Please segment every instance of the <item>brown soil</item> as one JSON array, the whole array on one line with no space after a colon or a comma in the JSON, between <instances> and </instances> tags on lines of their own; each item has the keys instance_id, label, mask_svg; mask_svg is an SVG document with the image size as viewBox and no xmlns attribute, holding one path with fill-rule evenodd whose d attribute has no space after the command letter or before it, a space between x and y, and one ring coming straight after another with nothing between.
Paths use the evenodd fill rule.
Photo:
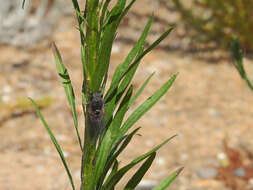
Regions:
<instances>
[{"instance_id":1,"label":"brown soil","mask_svg":"<svg viewBox=\"0 0 253 190\"><path fill-rule=\"evenodd\" d=\"M253 143L252 138L253 130L252 126L253 116L253 94L246 86L228 59L216 59L216 65L180 50L175 51L177 45L184 47L185 38L179 38L182 29L180 27L158 48L145 57L134 79L134 86L136 90L150 74L155 71L156 73L145 92L139 99L135 107L146 99L174 73L180 73L176 81L165 97L133 127L141 126L140 136L136 136L131 144L121 157L120 167L131 160L172 135L179 134L176 138L158 152L157 158L145 179L160 181L180 166L185 166L184 171L170 189L175 190L223 190L228 189L223 182L217 179L202 179L195 173L199 168L216 167L220 165L217 155L223 152L223 138L228 138L228 145L238 149L242 143L252 151ZM0 98L9 104L15 104L17 98L29 96L35 98L50 96L54 99L53 104L41 110L55 133L66 154L74 176L74 180L79 184L80 162L80 152L74 131L72 118L61 83L57 74L52 54L48 43L42 42L37 49L27 50L4 46L0 47L1 54L0 59ZM67 176L55 149L40 121L32 111L19 117L11 117L0 124L0 190L47 190L70 189ZM127 18L121 26L111 59L110 77L117 65L127 54L139 35L149 15L154 9L156 18L149 40L151 42L173 22L178 19L178 15L164 7L150 0L142 0L137 2ZM80 125L83 128L83 120L80 103L80 90L82 79L78 31L74 29L75 23L72 17L67 16L58 25L50 40L55 41L60 50L71 77L77 97ZM4 109L0 107L0 117L7 117L21 110L9 109ZM210 57L220 58L227 55L222 52L217 50L209 53ZM245 64L250 73L252 69L253 61L245 59Z\"/></svg>"}]
</instances>

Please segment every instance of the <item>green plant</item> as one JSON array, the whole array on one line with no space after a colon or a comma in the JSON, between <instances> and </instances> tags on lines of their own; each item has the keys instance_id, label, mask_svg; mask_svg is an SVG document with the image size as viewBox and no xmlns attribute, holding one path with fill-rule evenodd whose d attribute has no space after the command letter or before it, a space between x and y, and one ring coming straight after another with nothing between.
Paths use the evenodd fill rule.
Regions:
<instances>
[{"instance_id":1,"label":"green plant","mask_svg":"<svg viewBox=\"0 0 253 190\"><path fill-rule=\"evenodd\" d=\"M191 4L191 8L187 8L181 0L173 0L175 6L180 13L183 20L184 20L188 27L192 28L195 32L191 33L186 34L191 36L192 38L204 43L209 42L215 42L225 48L226 48L231 40L236 36L238 37L247 51L253 51L253 38L252 34L253 28L253 13L252 9L253 5L253 0L226 0L228 1L220 0L196 0L186 2Z\"/></svg>"},{"instance_id":2,"label":"green plant","mask_svg":"<svg viewBox=\"0 0 253 190\"><path fill-rule=\"evenodd\" d=\"M109 9L110 0L86 0L84 11L81 11L77 0L72 0L79 26L81 45L81 57L83 73L82 100L83 109L85 120L85 132L83 141L79 132L78 120L76 112L75 97L70 78L67 70L62 61L61 56L55 44L52 45L54 55L58 72L63 84L68 102L72 110L73 118L78 141L82 152L81 177L81 190L113 190L123 176L138 163L145 161L124 187L125 190L130 190L136 187L151 165L156 155L156 151L172 139L174 136L165 140L165 141L148 152L135 159L124 167L118 169L118 157L128 144L140 128L138 128L129 133L128 132L133 125L166 93L173 83L176 78L177 74L173 75L167 82L135 110L130 115L123 123L123 120L127 112L147 85L153 74L146 80L134 96L131 82L143 57L161 42L171 32L172 27L165 32L153 43L149 47L145 48L145 41L151 26L153 20L153 16L150 17L139 39L123 62L118 65L113 75L112 80L107 91L105 91L107 80L112 45L120 22L136 0L132 0L128 5L126 0L119 0L113 4L113 8ZM37 112L52 140L60 156L68 175L73 190L75 187L70 170L64 157L62 150L49 126L45 120L35 102L31 100ZM159 184L154 190L161 190L166 189L181 171L183 169L180 168Z\"/></svg>"},{"instance_id":3,"label":"green plant","mask_svg":"<svg viewBox=\"0 0 253 190\"><path fill-rule=\"evenodd\" d=\"M246 71L245 70L243 62L243 49L239 41L239 39L235 38L231 41L231 53L233 60L233 64L237 70L240 75L240 76L246 83L251 90L253 90L253 85L248 76Z\"/></svg>"}]
</instances>

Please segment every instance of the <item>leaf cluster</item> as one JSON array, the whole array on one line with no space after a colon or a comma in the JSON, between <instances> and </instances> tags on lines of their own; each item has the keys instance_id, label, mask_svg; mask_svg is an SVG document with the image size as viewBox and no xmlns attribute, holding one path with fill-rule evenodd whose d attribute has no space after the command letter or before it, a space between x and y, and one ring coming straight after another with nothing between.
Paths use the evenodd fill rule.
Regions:
<instances>
[{"instance_id":1,"label":"leaf cluster","mask_svg":"<svg viewBox=\"0 0 253 190\"><path fill-rule=\"evenodd\" d=\"M75 95L67 69L64 65L59 51L54 43L52 47L56 63L57 70L63 85L68 103L72 111L73 120L78 142L82 152L81 171L81 190L113 190L124 175L138 163L143 162L139 168L126 184L124 188L126 190L135 189L151 165L156 156L156 151L171 140L174 136L165 140L151 150L135 159L125 166L119 168L118 157L130 142L132 138L137 132L139 128L129 132L136 122L161 99L172 85L176 78L177 74L174 75L159 88L156 92L140 105L126 118L126 114L130 107L132 106L148 84L154 73L149 76L135 94L133 92L132 80L143 57L159 44L162 40L168 36L172 29L171 27L166 31L155 41L150 46L145 47L146 41L153 19L153 14L149 19L140 37L123 62L119 63L114 73L110 84L107 84L108 73L112 46L116 36L117 29L122 19L133 5L135 1L119 0L109 8L110 0L86 0L85 8L82 11L77 0L72 0L78 23L78 28L80 32L80 46L83 75L82 98L83 109L85 120L85 130L84 139L81 138L76 110ZM94 130L94 123L89 121L90 115L88 106L91 104L91 97L96 93L101 93L103 104L100 108L105 110L97 110L103 115L94 121L99 125L98 130L99 135L95 137L90 135L89 131ZM71 173L60 146L52 131L39 110L35 102L31 100L34 105L37 112L52 140L60 156L68 175L73 190L75 190L75 186L72 177ZM154 190L159 190L166 189L180 172L181 169L173 173L159 184Z\"/></svg>"}]
</instances>

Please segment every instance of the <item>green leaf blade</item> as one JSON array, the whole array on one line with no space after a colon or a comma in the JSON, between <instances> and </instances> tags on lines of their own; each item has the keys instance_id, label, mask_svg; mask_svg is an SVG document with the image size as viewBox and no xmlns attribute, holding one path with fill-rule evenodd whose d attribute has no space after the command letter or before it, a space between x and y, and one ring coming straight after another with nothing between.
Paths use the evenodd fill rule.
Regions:
<instances>
[{"instance_id":1,"label":"green leaf blade","mask_svg":"<svg viewBox=\"0 0 253 190\"><path fill-rule=\"evenodd\" d=\"M94 72L92 76L93 80L93 87L96 91L97 90L101 87L101 83L105 75L108 71L110 58L113 42L115 38L116 34L116 31L120 22L122 18L118 15L121 15L124 9L126 2L126 0L121 0L123 1L118 1L116 5L114 7L109 13L106 18L100 32L101 36L99 47L98 52L99 50L98 57L98 63L96 66L96 72ZM107 9L109 2L105 2L105 8ZM100 20L100 23L104 22L102 21Z\"/></svg>"},{"instance_id":2,"label":"green leaf blade","mask_svg":"<svg viewBox=\"0 0 253 190\"><path fill-rule=\"evenodd\" d=\"M247 73L244 67L243 60L243 49L241 44L240 43L239 39L234 38L231 42L231 53L234 60L233 59L233 64L237 70L241 77L246 83L251 90L253 90L253 86L252 82L249 78Z\"/></svg>"},{"instance_id":3,"label":"green leaf blade","mask_svg":"<svg viewBox=\"0 0 253 190\"><path fill-rule=\"evenodd\" d=\"M124 10L122 15L120 16L123 17L124 17L130 9L135 2L137 0L132 0L127 6Z\"/></svg>"},{"instance_id":4,"label":"green leaf blade","mask_svg":"<svg viewBox=\"0 0 253 190\"><path fill-rule=\"evenodd\" d=\"M110 87L105 96L106 106L106 112L107 114L106 119L107 123L112 116L112 115L118 103L119 98L124 92L124 91L131 81L133 77L138 66L137 63L125 76L125 78L123 78L124 73L126 72L129 66L136 56L142 53L143 47L147 36L151 26L154 17L150 17L138 41L132 49L126 58L125 61L118 65L114 73ZM121 79L123 79L122 83L120 84Z\"/></svg>"},{"instance_id":5,"label":"green leaf blade","mask_svg":"<svg viewBox=\"0 0 253 190\"><path fill-rule=\"evenodd\" d=\"M75 102L75 97L73 89L69 75L67 70L63 63L60 53L54 42L52 45L52 48L55 59L56 65L58 73L61 78L62 83L65 91L66 97L68 101L70 107L71 107L73 118L75 128L78 139L79 145L82 150L82 144L78 128L78 121Z\"/></svg>"},{"instance_id":6,"label":"green leaf blade","mask_svg":"<svg viewBox=\"0 0 253 190\"><path fill-rule=\"evenodd\" d=\"M147 54L158 45L159 45L161 41L162 41L170 34L173 29L174 28L170 28L166 31L154 42L145 50L144 50L142 54L138 56L135 60L130 66L128 69L123 75L124 76L133 68L131 67L135 67L135 65L139 63L143 57Z\"/></svg>"},{"instance_id":7,"label":"green leaf blade","mask_svg":"<svg viewBox=\"0 0 253 190\"><path fill-rule=\"evenodd\" d=\"M103 172L103 173L100 178L100 184L102 184L102 180L103 182L105 178L107 173L108 173L110 168L115 160L117 160L117 158L124 149L125 149L132 139L132 138L137 132L140 128L140 127L136 129L126 136L126 137L121 145L117 151L116 150L117 146L118 148L118 144L116 144L114 148L112 150L109 156L104 169ZM120 141L121 143L121 138Z\"/></svg>"},{"instance_id":8,"label":"green leaf blade","mask_svg":"<svg viewBox=\"0 0 253 190\"><path fill-rule=\"evenodd\" d=\"M177 76L177 74L175 74L159 89L150 97L142 104L130 115L121 128L121 136L122 136L131 128L133 124L139 120L157 101L165 94L172 85L174 82Z\"/></svg>"},{"instance_id":9,"label":"green leaf blade","mask_svg":"<svg viewBox=\"0 0 253 190\"><path fill-rule=\"evenodd\" d=\"M73 190L75 190L75 186L73 180L72 175L70 171L66 161L62 150L60 146L51 129L45 120L39 109L37 105L33 100L34 99L29 98L29 99L32 103L37 113L37 114L42 122L43 124L43 125L48 133L61 159L68 176L70 182Z\"/></svg>"},{"instance_id":10,"label":"green leaf blade","mask_svg":"<svg viewBox=\"0 0 253 190\"><path fill-rule=\"evenodd\" d=\"M115 174L110 180L111 181L106 181L105 185L105 189L112 189L112 187L114 187L128 171L143 160L145 159L158 150L172 139L177 135L175 135L167 139L162 143L158 145L148 152L142 155L135 159L130 163L122 168L117 172Z\"/></svg>"},{"instance_id":11,"label":"green leaf blade","mask_svg":"<svg viewBox=\"0 0 253 190\"><path fill-rule=\"evenodd\" d=\"M101 145L98 150L98 154L94 170L94 172L93 177L94 175L93 181L92 179L94 186L98 182L101 175L103 171L109 154L113 145L113 143L115 140L116 139L112 139L111 131L109 130L108 129L105 135L101 144Z\"/></svg>"},{"instance_id":12,"label":"green leaf blade","mask_svg":"<svg viewBox=\"0 0 253 190\"><path fill-rule=\"evenodd\" d=\"M105 100L106 100L110 97L117 87L124 74L128 69L129 66L136 56L141 49L143 47L149 31L153 20L153 16L151 17L150 17L140 37L135 45L130 52L126 58L123 63L119 64L116 69L112 78L112 81L108 91L107 92L105 96Z\"/></svg>"},{"instance_id":13,"label":"green leaf blade","mask_svg":"<svg viewBox=\"0 0 253 190\"><path fill-rule=\"evenodd\" d=\"M182 171L183 170L183 166L182 168L179 168L178 170L174 172L168 177L162 181L159 185L152 189L153 190L164 190L168 187L170 186L170 185Z\"/></svg>"},{"instance_id":14,"label":"green leaf blade","mask_svg":"<svg viewBox=\"0 0 253 190\"><path fill-rule=\"evenodd\" d=\"M156 154L156 152L155 152L153 153L152 153L142 165L132 177L128 182L125 187L124 190L134 190L146 173L152 164L155 158Z\"/></svg>"},{"instance_id":15,"label":"green leaf blade","mask_svg":"<svg viewBox=\"0 0 253 190\"><path fill-rule=\"evenodd\" d=\"M139 60L138 64L137 64L133 67L129 71L124 77L119 85L116 97L116 104L118 101L122 96L127 88L131 82L135 74L140 63L140 62ZM143 52L143 46L138 52L137 56Z\"/></svg>"},{"instance_id":16,"label":"green leaf blade","mask_svg":"<svg viewBox=\"0 0 253 190\"><path fill-rule=\"evenodd\" d=\"M130 107L134 104L137 99L142 93L145 88L155 73L153 72L144 82L143 84L133 97L132 97L130 101L129 106Z\"/></svg>"},{"instance_id":17,"label":"green leaf blade","mask_svg":"<svg viewBox=\"0 0 253 190\"><path fill-rule=\"evenodd\" d=\"M123 119L128 109L129 102L131 98L133 90L133 86L131 86L128 90L119 107L115 115L115 118L114 116L111 126L112 124L111 131L112 129L112 133L115 137L115 139L117 135L118 136Z\"/></svg>"}]
</instances>

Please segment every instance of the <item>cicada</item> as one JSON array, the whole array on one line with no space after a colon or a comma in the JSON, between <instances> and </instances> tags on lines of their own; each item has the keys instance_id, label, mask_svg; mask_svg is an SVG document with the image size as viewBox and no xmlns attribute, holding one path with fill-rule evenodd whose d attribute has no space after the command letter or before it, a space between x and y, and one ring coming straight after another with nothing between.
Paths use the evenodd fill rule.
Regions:
<instances>
[{"instance_id":1,"label":"cicada","mask_svg":"<svg viewBox=\"0 0 253 190\"><path fill-rule=\"evenodd\" d=\"M100 133L101 135L104 130L105 126L105 109L103 95L99 92L95 93L92 93L91 96L89 103L88 101L87 110L87 118L88 124L87 122L89 129L91 138L93 138L97 139Z\"/></svg>"}]
</instances>

